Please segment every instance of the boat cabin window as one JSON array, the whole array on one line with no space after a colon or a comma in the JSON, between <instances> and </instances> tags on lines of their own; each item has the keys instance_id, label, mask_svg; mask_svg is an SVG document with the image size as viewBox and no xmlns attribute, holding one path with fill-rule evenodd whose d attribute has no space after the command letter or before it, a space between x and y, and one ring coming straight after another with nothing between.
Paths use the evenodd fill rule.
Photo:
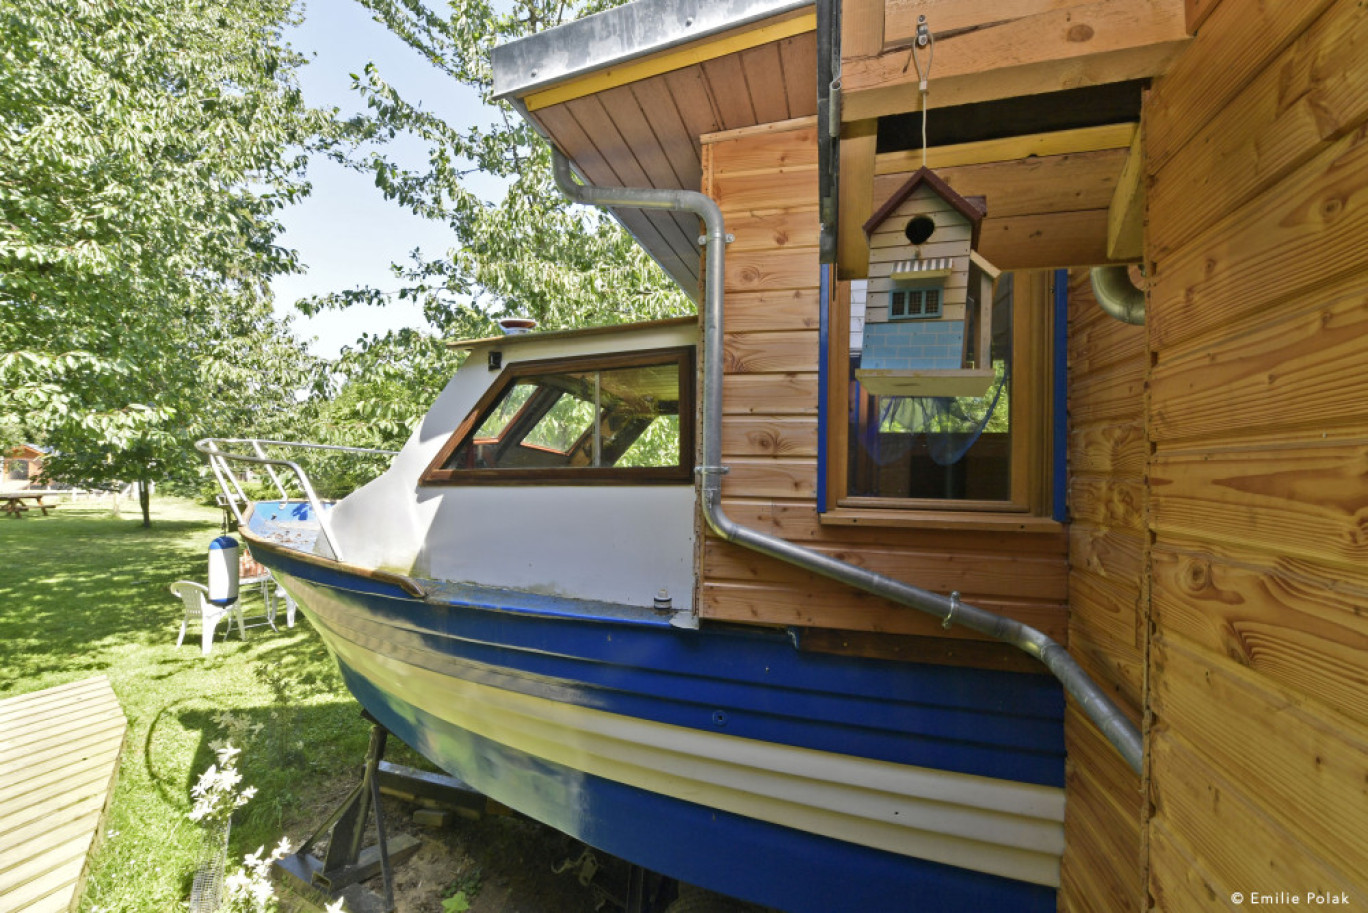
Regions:
<instances>
[{"instance_id":1,"label":"boat cabin window","mask_svg":"<svg viewBox=\"0 0 1368 913\"><path fill-rule=\"evenodd\" d=\"M454 434L422 479L429 484L502 483L587 484L691 483L693 458L693 349L687 348L617 355L511 363Z\"/></svg>"}]
</instances>

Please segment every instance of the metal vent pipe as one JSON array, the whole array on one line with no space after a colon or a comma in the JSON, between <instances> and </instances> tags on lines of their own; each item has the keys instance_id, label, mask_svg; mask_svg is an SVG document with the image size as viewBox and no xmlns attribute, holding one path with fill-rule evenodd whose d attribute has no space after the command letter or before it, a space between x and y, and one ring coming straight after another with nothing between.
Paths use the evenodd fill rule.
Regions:
<instances>
[{"instance_id":1,"label":"metal vent pipe","mask_svg":"<svg viewBox=\"0 0 1368 913\"><path fill-rule=\"evenodd\" d=\"M706 269L704 281L702 426L701 507L709 526L723 539L939 618L945 627L957 623L1015 647L1041 661L1138 775L1142 769L1143 743L1139 731L1062 646L1042 632L1017 621L959 601L957 593L947 597L847 563L735 522L725 514L721 502L721 450L724 256L727 240L722 212L713 199L697 191L599 187L575 182L565 156L553 148L554 173L558 187L570 200L596 206L618 206L694 213L705 223Z\"/></svg>"}]
</instances>

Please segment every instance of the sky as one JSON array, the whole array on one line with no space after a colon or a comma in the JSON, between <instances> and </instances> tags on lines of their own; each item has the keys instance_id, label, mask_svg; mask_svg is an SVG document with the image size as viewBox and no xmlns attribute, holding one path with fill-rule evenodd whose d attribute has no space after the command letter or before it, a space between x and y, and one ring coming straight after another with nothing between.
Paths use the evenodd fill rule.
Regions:
<instances>
[{"instance_id":1,"label":"sky","mask_svg":"<svg viewBox=\"0 0 1368 913\"><path fill-rule=\"evenodd\" d=\"M451 249L454 237L443 225L416 217L381 196L370 176L352 171L316 156L309 167L312 196L280 214L286 230L278 242L297 251L307 272L275 279L276 314L294 313L295 334L312 341L310 348L317 356L332 357L364 333L425 324L417 303L395 301L382 307L355 307L307 318L294 310L293 303L303 297L367 285L386 291L399 287L390 269L391 262L406 262L415 247L431 257ZM337 106L347 113L362 110L365 105L351 89L350 73L361 73L367 62L375 62L382 76L406 98L440 114L454 125L485 123L493 116L473 92L451 82L373 20L355 0L309 0L303 25L286 33L287 41L311 60L298 75L306 101L313 106ZM400 153L423 154L416 145Z\"/></svg>"}]
</instances>

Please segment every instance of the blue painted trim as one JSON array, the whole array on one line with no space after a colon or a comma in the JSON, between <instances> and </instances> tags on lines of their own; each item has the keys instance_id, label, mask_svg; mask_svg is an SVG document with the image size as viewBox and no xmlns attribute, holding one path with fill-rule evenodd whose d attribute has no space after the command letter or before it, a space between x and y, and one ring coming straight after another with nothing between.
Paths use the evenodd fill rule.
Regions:
<instances>
[{"instance_id":1,"label":"blue painted trim","mask_svg":"<svg viewBox=\"0 0 1368 913\"><path fill-rule=\"evenodd\" d=\"M833 290L832 281L834 266L827 265L820 268L819 340L818 437L816 504L818 514L826 512L827 504L828 423L829 355L830 310Z\"/></svg>"},{"instance_id":2,"label":"blue painted trim","mask_svg":"<svg viewBox=\"0 0 1368 913\"><path fill-rule=\"evenodd\" d=\"M209 551L236 549L240 547L236 539L230 536L225 535L212 540L209 546Z\"/></svg>"},{"instance_id":3,"label":"blue painted trim","mask_svg":"<svg viewBox=\"0 0 1368 913\"><path fill-rule=\"evenodd\" d=\"M1053 456L1053 519L1064 523L1068 518L1067 493L1067 462L1068 428L1067 398L1068 392L1067 326L1068 321L1068 269L1055 270L1054 319L1054 329Z\"/></svg>"},{"instance_id":4,"label":"blue painted trim","mask_svg":"<svg viewBox=\"0 0 1368 913\"><path fill-rule=\"evenodd\" d=\"M1055 909L1056 893L1053 889L868 848L705 807L583 773L515 750L466 731L415 708L343 665L342 672L349 688L387 729L474 788L599 849L660 873L749 901L797 913L857 910L867 913L902 913L913 908L928 913L974 910L1046 913Z\"/></svg>"}]
</instances>

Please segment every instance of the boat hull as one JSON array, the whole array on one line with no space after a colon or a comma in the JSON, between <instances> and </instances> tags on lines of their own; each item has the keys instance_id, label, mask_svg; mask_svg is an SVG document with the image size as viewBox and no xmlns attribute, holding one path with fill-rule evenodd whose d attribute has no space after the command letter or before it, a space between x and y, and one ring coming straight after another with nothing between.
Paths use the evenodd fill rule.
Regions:
<instances>
[{"instance_id":1,"label":"boat hull","mask_svg":"<svg viewBox=\"0 0 1368 913\"><path fill-rule=\"evenodd\" d=\"M682 630L651 614L498 590L446 587L419 597L396 583L255 542L253 552L291 592L333 652L351 693L389 730L444 769L483 793L602 850L691 883L795 913L840 910L1054 910L1062 836L1062 696L1048 677L838 657L797 650L793 634L735 627Z\"/></svg>"}]
</instances>

